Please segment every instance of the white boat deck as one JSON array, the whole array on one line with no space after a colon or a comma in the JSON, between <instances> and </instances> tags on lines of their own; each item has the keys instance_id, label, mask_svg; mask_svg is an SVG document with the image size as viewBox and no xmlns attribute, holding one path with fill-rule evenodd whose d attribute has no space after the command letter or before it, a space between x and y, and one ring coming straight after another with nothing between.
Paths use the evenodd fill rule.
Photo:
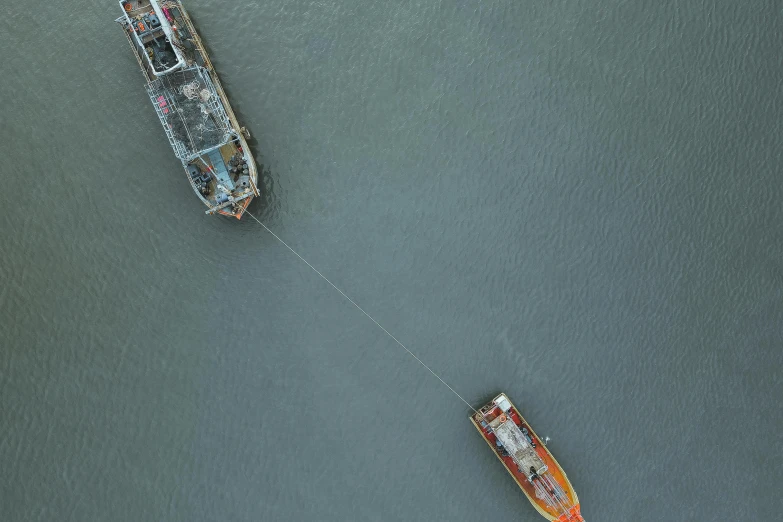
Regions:
<instances>
[{"instance_id":1,"label":"white boat deck","mask_svg":"<svg viewBox=\"0 0 783 522\"><path fill-rule=\"evenodd\" d=\"M490 424L497 438L511 457L525 474L531 476L531 468L538 474L544 473L547 469L545 464L517 425L511 420L504 416L495 419Z\"/></svg>"}]
</instances>

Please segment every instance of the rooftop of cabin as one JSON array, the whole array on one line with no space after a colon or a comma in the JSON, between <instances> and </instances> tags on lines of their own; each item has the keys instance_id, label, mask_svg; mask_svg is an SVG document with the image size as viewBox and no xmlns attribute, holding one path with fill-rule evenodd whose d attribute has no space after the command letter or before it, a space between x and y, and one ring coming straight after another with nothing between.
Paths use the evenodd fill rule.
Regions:
<instances>
[{"instance_id":1,"label":"rooftop of cabin","mask_svg":"<svg viewBox=\"0 0 783 522\"><path fill-rule=\"evenodd\" d=\"M182 160L188 159L201 152L213 149L231 140L231 129L228 117L223 106L207 73L201 67L195 66L185 69L178 70L160 77L147 86L148 93L162 123L171 141L176 154Z\"/></svg>"}]
</instances>

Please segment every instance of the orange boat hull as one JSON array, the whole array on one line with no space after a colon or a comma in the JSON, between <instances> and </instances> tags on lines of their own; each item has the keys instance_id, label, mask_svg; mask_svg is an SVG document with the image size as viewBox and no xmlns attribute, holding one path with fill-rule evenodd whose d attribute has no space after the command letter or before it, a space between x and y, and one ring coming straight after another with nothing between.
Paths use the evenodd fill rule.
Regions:
<instances>
[{"instance_id":1,"label":"orange boat hull","mask_svg":"<svg viewBox=\"0 0 783 522\"><path fill-rule=\"evenodd\" d=\"M536 453L548 468L548 473L564 491L568 498L559 509L554 508L537 495L534 485L525 473L520 471L517 464L510 456L499 451L493 431L486 424L498 416L504 414L497 405L491 402L483 407L476 413L470 416L470 420L512 477L539 513L549 521L564 522L584 522L580 509L580 503L577 495L561 466L510 400L511 408L505 413L516 425L527 430L535 447Z\"/></svg>"}]
</instances>

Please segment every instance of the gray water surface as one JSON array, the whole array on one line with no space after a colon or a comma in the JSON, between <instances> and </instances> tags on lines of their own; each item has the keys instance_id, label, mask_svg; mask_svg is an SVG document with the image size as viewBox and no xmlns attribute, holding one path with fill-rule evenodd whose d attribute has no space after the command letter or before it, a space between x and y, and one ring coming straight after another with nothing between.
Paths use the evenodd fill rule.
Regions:
<instances>
[{"instance_id":1,"label":"gray water surface","mask_svg":"<svg viewBox=\"0 0 783 522\"><path fill-rule=\"evenodd\" d=\"M505 390L551 446L578 491L587 521L778 520L783 461L783 315L780 6L777 2L459 1L191 2L187 2L242 122L251 130L267 193L249 209L477 406ZM120 13L115 1L3 2L0 22L2 65L0 264L0 518L4 521L534 521L540 518L467 420L469 409L349 303L256 223L205 216L167 142L143 89L142 76L115 19Z\"/></svg>"}]
</instances>

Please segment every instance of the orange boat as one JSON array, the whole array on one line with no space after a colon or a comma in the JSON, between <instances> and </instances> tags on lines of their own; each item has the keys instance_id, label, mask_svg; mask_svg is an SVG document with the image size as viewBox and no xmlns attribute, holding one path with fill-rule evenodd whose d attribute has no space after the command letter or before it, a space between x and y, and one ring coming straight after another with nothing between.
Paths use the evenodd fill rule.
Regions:
<instances>
[{"instance_id":1,"label":"orange boat","mask_svg":"<svg viewBox=\"0 0 783 522\"><path fill-rule=\"evenodd\" d=\"M549 521L566 522L584 522L577 495L563 470L541 440L505 394L500 394L470 417L471 421L539 513Z\"/></svg>"}]
</instances>

